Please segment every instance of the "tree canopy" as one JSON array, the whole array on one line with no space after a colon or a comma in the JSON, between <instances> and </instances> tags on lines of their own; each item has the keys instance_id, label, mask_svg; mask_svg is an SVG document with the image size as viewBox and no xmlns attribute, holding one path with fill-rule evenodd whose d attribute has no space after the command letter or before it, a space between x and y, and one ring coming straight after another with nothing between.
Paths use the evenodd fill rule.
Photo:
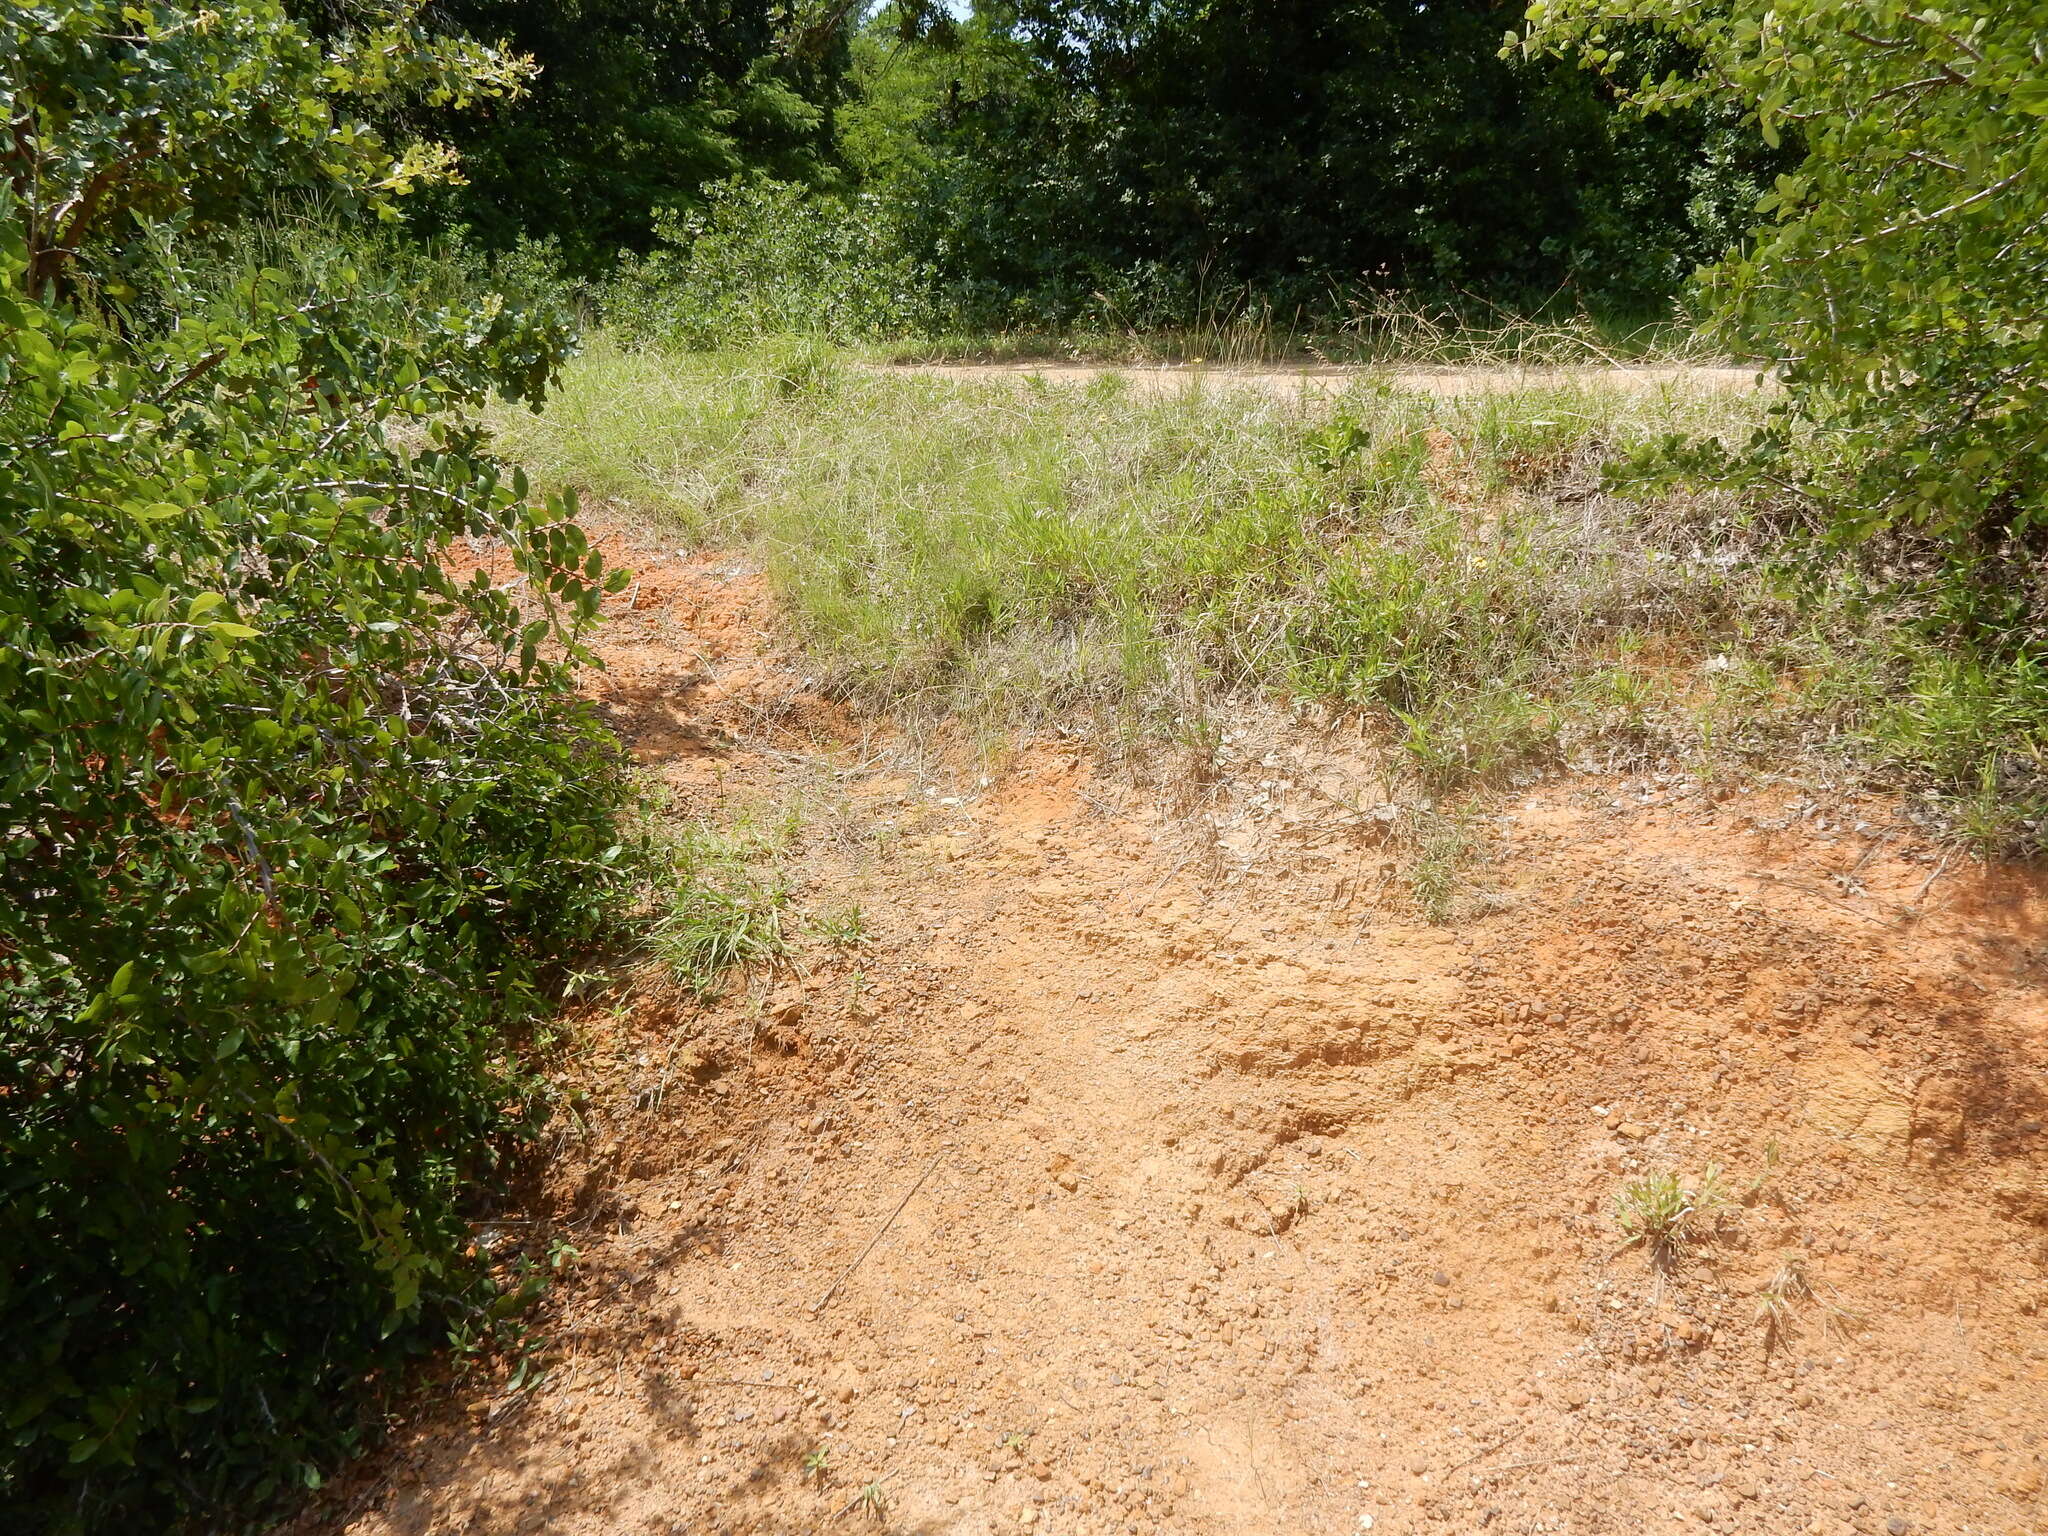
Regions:
<instances>
[{"instance_id":1,"label":"tree canopy","mask_svg":"<svg viewBox=\"0 0 2048 1536\"><path fill-rule=\"evenodd\" d=\"M849 110L846 129L869 170L915 210L926 247L942 272L1001 291L1087 292L1124 273L1150 273L1179 305L1245 287L1284 303L1314 302L1339 282L1538 298L1564 284L1622 302L1657 303L1737 229L1772 156L1738 129L1738 115L1712 107L1650 124L1623 115L1603 83L1551 61L1526 66L1500 59L1501 10L1484 0L1419 7L1365 0L1344 4L1029 0L977 7L968 21L901 10L875 18L855 79L920 148L905 152L875 130L873 108ZM891 84L907 50L923 48L921 104Z\"/></svg>"},{"instance_id":2,"label":"tree canopy","mask_svg":"<svg viewBox=\"0 0 2048 1536\"><path fill-rule=\"evenodd\" d=\"M434 131L461 154L464 183L432 199L437 218L466 225L488 246L505 247L523 235L554 240L577 270L599 271L621 252L649 249L658 212L697 205L704 187L744 171L813 187L833 180L833 112L841 96L847 26L832 15L809 16L768 0L437 0L433 13L439 27L535 60L539 74L522 100L485 112L441 111L430 118Z\"/></svg>"}]
</instances>

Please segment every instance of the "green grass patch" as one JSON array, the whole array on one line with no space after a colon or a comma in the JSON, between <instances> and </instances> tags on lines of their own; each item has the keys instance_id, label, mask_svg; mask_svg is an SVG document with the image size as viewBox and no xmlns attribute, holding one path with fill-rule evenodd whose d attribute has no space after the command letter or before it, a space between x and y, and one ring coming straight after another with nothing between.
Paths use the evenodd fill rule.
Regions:
<instances>
[{"instance_id":1,"label":"green grass patch","mask_svg":"<svg viewBox=\"0 0 2048 1536\"><path fill-rule=\"evenodd\" d=\"M778 886L743 881L726 887L691 883L674 894L651 928L650 941L653 952L683 982L703 997L713 996L723 989L732 970L773 962L788 952L782 917L788 894Z\"/></svg>"},{"instance_id":2,"label":"green grass patch","mask_svg":"<svg viewBox=\"0 0 2048 1536\"><path fill-rule=\"evenodd\" d=\"M1908 609L1881 609L1824 580L1796 587L1784 577L1781 525L1720 495L1614 494L1600 470L1617 453L1668 434L1746 436L1762 408L1758 399L1693 384L1634 390L1552 380L1500 394L1447 398L1396 389L1386 375L1359 377L1334 396L1290 400L1213 382L1165 394L1111 374L1084 386L895 373L810 342L678 356L626 351L598 338L543 416L503 417L506 447L546 481L666 514L689 540L755 552L830 685L915 721L950 717L999 734L1083 721L1125 732L1185 736L1219 697L1256 693L1316 700L1377 715L1419 793L1442 796L1513 783L1558 765L1684 762L1713 771L1798 762L1915 792L1987 846L2028 846L2037 836L2041 668L1931 642Z\"/></svg>"}]
</instances>

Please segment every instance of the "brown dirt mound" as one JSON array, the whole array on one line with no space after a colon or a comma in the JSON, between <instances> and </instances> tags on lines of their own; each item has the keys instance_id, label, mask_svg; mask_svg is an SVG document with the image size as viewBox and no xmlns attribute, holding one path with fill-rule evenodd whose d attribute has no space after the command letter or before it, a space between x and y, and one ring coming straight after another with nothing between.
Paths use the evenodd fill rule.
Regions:
<instances>
[{"instance_id":1,"label":"brown dirt mound","mask_svg":"<svg viewBox=\"0 0 2048 1536\"><path fill-rule=\"evenodd\" d=\"M1068 752L1032 751L991 783L906 769L777 657L763 584L737 563L639 551L640 581L610 631L605 701L693 814L801 800L800 905L862 908L873 937L704 1010L647 976L621 1007L588 1009L590 1115L517 1232L567 1236L582 1260L550 1305L556 1367L525 1393L473 1379L455 1401L432 1400L304 1523L369 1536L465 1532L806 1532L873 1517L895 1532L1250 1532L2040 1532L2048 1397L2047 899L2038 880L1937 861L1868 806L1704 792L1679 779L1551 783L1505 813L1486 891L1446 928L1414 917L1358 769L1334 740L1276 727L1235 740L1236 767L1170 818ZM1696 1184L1717 1164L1727 1205L1668 1266L1622 1240L1612 1201L1630 1183L1668 1169Z\"/></svg>"}]
</instances>

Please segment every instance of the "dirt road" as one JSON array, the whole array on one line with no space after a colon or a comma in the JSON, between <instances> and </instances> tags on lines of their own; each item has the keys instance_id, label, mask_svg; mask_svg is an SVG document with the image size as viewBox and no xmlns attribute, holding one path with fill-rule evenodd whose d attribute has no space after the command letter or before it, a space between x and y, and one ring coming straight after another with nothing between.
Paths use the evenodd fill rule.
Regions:
<instances>
[{"instance_id":1,"label":"dirt road","mask_svg":"<svg viewBox=\"0 0 2048 1536\"><path fill-rule=\"evenodd\" d=\"M1357 736L1251 716L1200 776L1166 765L1142 792L1068 748L1037 748L992 776L911 757L889 728L819 699L778 649L761 579L734 563L620 549L643 576L608 635L607 705L690 814L796 807L795 903L817 916L858 905L869 936L854 948L806 941L801 964L705 1010L653 975L584 1010L591 1129L563 1135L547 1188L482 1237L545 1230L581 1252L548 1315L556 1366L532 1391L476 1380L434 1399L304 1524L366 1535L875 1530L1307 1536L1419 1532L2040 1532L2048 1401L2048 1092L2048 902L2038 884L1936 859L1877 806L1704 789L1679 776L1549 783L1505 808L1459 918L1436 928L1418 918ZM1623 1240L1614 1198L1666 1170L1698 1187L1717 1165L1719 1203L1668 1267Z\"/></svg>"},{"instance_id":2,"label":"dirt road","mask_svg":"<svg viewBox=\"0 0 2048 1536\"><path fill-rule=\"evenodd\" d=\"M1133 389L1152 394L1175 394L1188 389L1252 389L1286 398L1338 393L1362 381L1377 381L1395 390L1449 397L1510 393L1534 388L1557 387L1648 392L1675 389L1739 392L1760 387L1757 368L1700 365L1567 368L1462 367L1375 369L1346 366L1265 369L1195 365L978 364L895 364L886 371L960 380L1036 380L1055 385L1084 385L1113 374Z\"/></svg>"}]
</instances>

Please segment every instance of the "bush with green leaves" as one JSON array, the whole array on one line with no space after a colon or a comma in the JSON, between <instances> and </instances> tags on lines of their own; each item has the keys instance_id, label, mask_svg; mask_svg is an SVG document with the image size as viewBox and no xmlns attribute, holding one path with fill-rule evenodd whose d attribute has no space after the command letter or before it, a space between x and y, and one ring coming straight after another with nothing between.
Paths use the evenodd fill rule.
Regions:
<instances>
[{"instance_id":1,"label":"bush with green leaves","mask_svg":"<svg viewBox=\"0 0 2048 1536\"><path fill-rule=\"evenodd\" d=\"M2041 294L2048 289L2048 2L1971 0L1936 9L1887 0L1745 0L1710 7L1670 0L1538 0L1529 8L1526 48L1570 50L1616 79L1639 76L1630 99L1650 111L1722 97L1750 111L1767 142L1790 139L1804 154L1759 205L1765 221L1742 249L1704 275L1718 334L1736 351L1781 370L1788 392L1776 420L1750 447L1747 470L1820 499L1839 538L1858 539L1886 526L1917 529L1962 546L2023 534L2048 519L2048 331L2041 322ZM1694 73L1643 74L1637 39L1647 30L1681 43L1699 65Z\"/></svg>"},{"instance_id":2,"label":"bush with green leaves","mask_svg":"<svg viewBox=\"0 0 2048 1536\"><path fill-rule=\"evenodd\" d=\"M1869 725L1885 756L1911 773L1934 769L1948 816L1983 846L2037 850L2048 836L2048 581L2048 336L2040 306L2048 285L2048 2L2035 0L1919 8L1893 0L1739 0L1708 7L1663 0L1537 0L1517 46L1568 51L1631 87L1632 103L1648 111L1718 99L1745 109L1766 141L1797 147L1801 157L1760 203L1761 224L1740 249L1700 277L1713 336L1780 374L1784 388L1766 422L1744 443L1672 439L1638 456L1639 470L1749 487L1792 511L1793 549L1808 590L1824 589L1901 632L1887 706ZM1697 67L1685 74L1646 68L1641 40L1680 44Z\"/></svg>"},{"instance_id":3,"label":"bush with green leaves","mask_svg":"<svg viewBox=\"0 0 2048 1536\"><path fill-rule=\"evenodd\" d=\"M305 1482L357 1437L366 1384L501 1305L464 1213L543 1095L514 1045L560 959L604 937L636 864L628 773L572 688L583 628L618 585L558 501L540 507L491 457L469 413L493 393L537 402L570 342L563 323L488 298L463 304L373 289L350 271L258 268L193 295L176 252L284 183L376 208L437 153L386 149L347 116L348 96L517 73L483 50L431 45L408 4L383 6L368 29L316 47L274 2L230 0L210 7L14 6L0 61L0 106L27 201L0 187L0 1359L0 1507L19 1531L229 1529ZM147 314L124 303L149 270Z\"/></svg>"},{"instance_id":4,"label":"bush with green leaves","mask_svg":"<svg viewBox=\"0 0 2048 1536\"><path fill-rule=\"evenodd\" d=\"M729 346L775 336L817 336L844 343L916 331L929 311L929 279L923 268L906 254L893 218L878 199L865 195L843 198L813 194L801 186L758 178L733 178L708 189L706 207L686 213L665 212L656 220L661 246L650 258L624 266L613 288L606 315L628 337L694 348Z\"/></svg>"}]
</instances>

